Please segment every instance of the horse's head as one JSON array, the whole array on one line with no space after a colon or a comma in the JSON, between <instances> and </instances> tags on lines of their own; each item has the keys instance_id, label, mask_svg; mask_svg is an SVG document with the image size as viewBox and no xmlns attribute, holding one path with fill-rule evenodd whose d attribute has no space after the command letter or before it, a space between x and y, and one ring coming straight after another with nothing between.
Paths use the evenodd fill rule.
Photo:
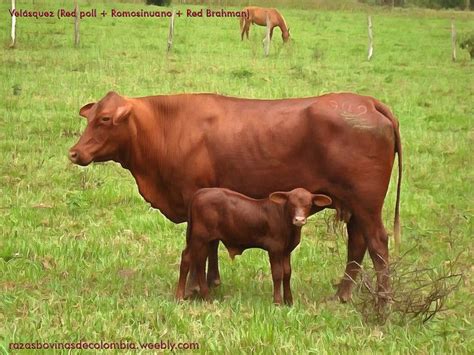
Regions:
<instances>
[{"instance_id":1,"label":"horse's head","mask_svg":"<svg viewBox=\"0 0 474 355\"><path fill-rule=\"evenodd\" d=\"M285 43L289 41L290 37L290 28L287 28L286 31L282 31L282 38Z\"/></svg>"}]
</instances>

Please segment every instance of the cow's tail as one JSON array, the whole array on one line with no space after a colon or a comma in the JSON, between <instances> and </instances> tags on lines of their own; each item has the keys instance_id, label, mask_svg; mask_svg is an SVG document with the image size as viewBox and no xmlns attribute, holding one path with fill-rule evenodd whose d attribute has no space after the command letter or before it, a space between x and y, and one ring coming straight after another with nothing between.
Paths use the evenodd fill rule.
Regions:
<instances>
[{"instance_id":1,"label":"cow's tail","mask_svg":"<svg viewBox=\"0 0 474 355\"><path fill-rule=\"evenodd\" d=\"M394 234L395 250L398 254L400 247L401 240L400 219L400 197L401 191L402 169L402 150L399 127L399 122L393 114L388 107L380 102L376 101L375 104L375 108L381 113L385 116L391 121L394 128L395 142L395 152L398 156L398 177L396 199L395 211L394 224Z\"/></svg>"}]
</instances>

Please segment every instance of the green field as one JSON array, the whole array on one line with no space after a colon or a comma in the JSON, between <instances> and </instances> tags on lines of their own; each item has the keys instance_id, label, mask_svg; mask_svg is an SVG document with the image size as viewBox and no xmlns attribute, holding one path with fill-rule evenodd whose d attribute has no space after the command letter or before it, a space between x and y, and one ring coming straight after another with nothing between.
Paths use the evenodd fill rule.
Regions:
<instances>
[{"instance_id":1,"label":"green field","mask_svg":"<svg viewBox=\"0 0 474 355\"><path fill-rule=\"evenodd\" d=\"M76 342L80 341L199 342L201 352L314 353L474 353L474 331L472 218L473 214L474 64L465 51L458 50L458 61L451 62L450 25L454 16L459 34L473 29L474 14L401 9L394 11L366 8L353 11L308 10L287 8L283 10L294 40L287 46L282 45L278 28L268 58L263 57L262 44L265 28L250 28L250 41L241 42L237 19L177 18L173 52L166 55L168 19L114 19L109 17L82 20L80 48L73 48L73 20L18 18L18 47L9 50L10 19L7 2L0 4L0 354L7 353L10 342ZM313 216L293 257L293 307L277 307L272 304L272 284L267 253L251 249L232 262L222 246L219 253L223 285L211 292L213 303L196 300L177 304L173 298L178 275L179 258L185 242L185 224L174 225L142 199L130 174L112 162L81 168L68 162L67 153L86 125L77 112L83 104L99 99L112 89L129 97L186 92L212 92L249 98L278 98L312 96L335 91L351 91L374 96L391 106L400 121L404 156L404 172L401 209L402 252L411 250L406 258L412 265L440 270L460 255L455 266L465 274L459 288L449 297L446 310L424 325L419 318L400 323L395 316L383 325L365 321L355 305L323 301L333 294L345 267L345 237L329 226L334 212L329 211ZM375 49L373 60L367 62L367 12L373 14ZM393 183L386 199L384 219L391 236L395 193ZM21 1L17 8L56 9L64 2ZM141 4L98 5L97 9L139 9ZM372 267L368 256L364 265Z\"/></svg>"}]
</instances>

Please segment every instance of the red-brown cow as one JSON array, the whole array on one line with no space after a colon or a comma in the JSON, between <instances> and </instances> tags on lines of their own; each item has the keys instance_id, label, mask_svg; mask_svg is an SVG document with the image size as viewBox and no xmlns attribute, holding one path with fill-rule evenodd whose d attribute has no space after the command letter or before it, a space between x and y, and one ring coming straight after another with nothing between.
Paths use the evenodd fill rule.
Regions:
<instances>
[{"instance_id":1,"label":"red-brown cow","mask_svg":"<svg viewBox=\"0 0 474 355\"><path fill-rule=\"evenodd\" d=\"M265 100L242 99L211 94L189 94L135 98L126 98L111 92L98 102L88 104L81 108L80 115L87 118L88 124L77 144L70 149L69 156L72 162L80 165L111 160L118 162L132 173L142 196L173 222L185 222L187 213L187 206L194 192L203 187L225 187L254 198L263 198L275 191L289 191L298 187L332 196L332 206L347 224L348 236L348 262L336 295L343 301L350 299L354 280L367 248L377 271L379 299L383 304L390 290L388 267L388 239L382 220L382 207L389 183L395 155L398 151L399 165L394 235L397 242L399 233L399 206L402 158L398 122L386 106L374 98L349 93L329 94L321 96L297 99ZM209 259L208 281L216 284L220 282L217 264L217 249L218 243L214 243Z\"/></svg>"},{"instance_id":2,"label":"red-brown cow","mask_svg":"<svg viewBox=\"0 0 474 355\"><path fill-rule=\"evenodd\" d=\"M290 287L291 269L290 257L291 253L300 242L301 230L313 208L321 209L332 204L331 198L322 194L313 194L301 187L288 192L276 192L271 194L269 198L256 200L227 189L217 188L207 188L198 190L192 199L189 206L186 247L182 254L176 298L180 300L184 298L186 278L190 268L195 269L201 295L205 300L208 296L208 286L205 280L205 263L207 259L210 243L214 241L222 241L227 248L232 259L248 248L260 248L268 251L270 260L274 290L274 303L282 304L281 285L283 280L284 302L290 306L293 301Z\"/></svg>"}]
</instances>

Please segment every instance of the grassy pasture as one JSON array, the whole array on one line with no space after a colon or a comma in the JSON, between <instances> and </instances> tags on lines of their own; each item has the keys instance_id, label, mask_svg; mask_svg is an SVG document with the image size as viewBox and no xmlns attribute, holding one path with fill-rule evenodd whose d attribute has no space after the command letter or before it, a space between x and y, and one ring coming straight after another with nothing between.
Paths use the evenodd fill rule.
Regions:
<instances>
[{"instance_id":1,"label":"grassy pasture","mask_svg":"<svg viewBox=\"0 0 474 355\"><path fill-rule=\"evenodd\" d=\"M450 17L455 16L458 32L473 30L473 14L412 10L373 10L375 53L372 62L366 62L366 12L301 10L288 8L283 12L294 36L291 45L283 46L277 29L269 58L262 56L263 28L250 28L251 41L240 42L237 19L177 18L174 53L165 55L168 20L96 18L81 21L81 48L73 49L73 19L18 19L18 46L8 50L10 21L7 2L1 2L0 13L0 353L8 351L9 342L112 341L158 342L162 340L199 342L202 352L360 353L470 353L474 352L472 252L473 179L472 158L474 101L474 66L465 51L459 51L456 64L450 60ZM335 91L353 91L374 96L390 105L400 120L405 162L402 195L402 249L411 251L407 258L417 266L442 268L461 253L458 262L465 276L460 288L447 302L451 309L424 325L418 320L402 324L394 319L384 325L366 324L353 305L322 301L334 293L333 286L344 272L345 240L326 225L333 212L316 215L304 230L301 246L293 253L294 307L274 307L271 302L271 277L266 252L251 249L232 263L222 247L220 251L222 286L212 292L213 303L194 301L178 304L172 299L177 280L180 254L184 244L185 224L175 225L147 205L139 195L131 175L113 163L80 168L69 163L66 154L86 125L77 113L82 104L101 98L109 89L130 96L187 92L212 92L252 98L276 98L310 96ZM386 200L384 219L391 234L395 196L393 183ZM21 2L17 8L56 9L58 2ZM98 4L97 9L139 9L141 4Z\"/></svg>"}]
</instances>

